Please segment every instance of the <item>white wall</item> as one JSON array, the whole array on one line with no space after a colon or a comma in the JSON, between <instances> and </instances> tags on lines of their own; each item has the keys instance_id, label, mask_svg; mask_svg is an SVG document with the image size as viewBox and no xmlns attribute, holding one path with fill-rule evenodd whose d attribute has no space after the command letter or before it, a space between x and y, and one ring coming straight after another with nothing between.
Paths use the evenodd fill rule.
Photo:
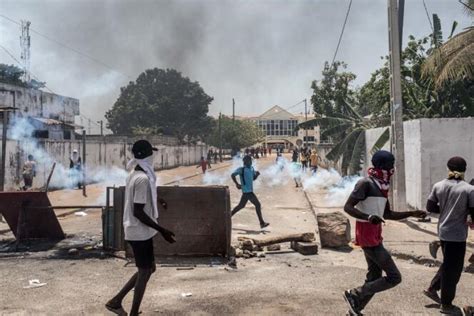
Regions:
<instances>
[{"instance_id":1,"label":"white wall","mask_svg":"<svg viewBox=\"0 0 474 316\"><path fill-rule=\"evenodd\" d=\"M405 162L407 201L408 206L418 209L424 209L430 192L433 185L447 176L447 168L446 164L448 159L454 156L460 156L466 159L468 165L466 175L466 180L469 181L474 177L474 118L441 118L439 119L422 119L404 122ZM373 129L366 132L366 147L367 151L366 162L366 168L370 163L370 149L376 140L382 129ZM389 149L389 143L387 143L384 149Z\"/></svg>"},{"instance_id":2,"label":"white wall","mask_svg":"<svg viewBox=\"0 0 474 316\"><path fill-rule=\"evenodd\" d=\"M86 161L87 171L96 170L107 167L108 168L116 167L125 169L126 163L132 158L131 151L131 144L124 142L105 142L88 140L86 146ZM55 141L48 140L37 143L51 159L44 159L48 162L38 161L37 166L37 175L34 181L34 187L42 187L45 183L51 169L53 160L58 163L57 168L60 168L59 163L64 169L69 169L69 159L74 149L77 149L82 157L82 141ZM159 150L155 155L155 170L170 168L182 165L187 165L198 164L201 157L207 153L207 146L203 145L175 146L160 145L156 144ZM26 145L13 140L8 140L7 145L5 190L16 190L22 182L21 169L29 153L37 156L34 151ZM56 178L61 175L60 169L55 169L59 171L54 173L52 183L62 180Z\"/></svg>"}]
</instances>

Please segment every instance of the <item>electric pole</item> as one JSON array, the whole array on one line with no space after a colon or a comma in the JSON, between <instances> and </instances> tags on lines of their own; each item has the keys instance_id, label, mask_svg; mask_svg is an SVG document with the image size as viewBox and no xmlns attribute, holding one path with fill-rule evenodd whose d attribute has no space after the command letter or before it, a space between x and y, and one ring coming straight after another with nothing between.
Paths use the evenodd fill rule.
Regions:
<instances>
[{"instance_id":1,"label":"electric pole","mask_svg":"<svg viewBox=\"0 0 474 316\"><path fill-rule=\"evenodd\" d=\"M104 136L103 131L103 120L99 120L101 121L96 122L100 124L100 135L103 136Z\"/></svg>"},{"instance_id":2,"label":"electric pole","mask_svg":"<svg viewBox=\"0 0 474 316\"><path fill-rule=\"evenodd\" d=\"M219 139L219 152L220 162L222 162L222 136L221 123L221 119L222 115L223 114L219 113L218 127Z\"/></svg>"},{"instance_id":3,"label":"electric pole","mask_svg":"<svg viewBox=\"0 0 474 316\"><path fill-rule=\"evenodd\" d=\"M390 61L390 84L391 106L391 135L390 139L392 152L395 157L395 169L393 191L393 202L395 211L404 211L406 206L405 162L404 153L403 109L402 95L401 86L401 40L400 36L402 28L400 22L404 20L400 15L398 4L398 0L387 0L388 6L389 51ZM404 1L400 0L400 9L404 8Z\"/></svg>"},{"instance_id":4,"label":"electric pole","mask_svg":"<svg viewBox=\"0 0 474 316\"><path fill-rule=\"evenodd\" d=\"M29 29L31 22L23 20L21 20L21 34L20 39L21 53L20 57L22 64L24 73L22 76L24 81L28 84L30 83L30 46L31 42L30 41Z\"/></svg>"},{"instance_id":5,"label":"electric pole","mask_svg":"<svg viewBox=\"0 0 474 316\"><path fill-rule=\"evenodd\" d=\"M308 145L308 130L309 129L305 128L305 146L307 149ZM305 109L305 123L307 120L307 113L308 115L307 106L307 99L304 99Z\"/></svg>"},{"instance_id":6,"label":"electric pole","mask_svg":"<svg viewBox=\"0 0 474 316\"><path fill-rule=\"evenodd\" d=\"M235 122L235 101L233 97L232 101L233 105L232 110L232 114L233 122Z\"/></svg>"}]
</instances>

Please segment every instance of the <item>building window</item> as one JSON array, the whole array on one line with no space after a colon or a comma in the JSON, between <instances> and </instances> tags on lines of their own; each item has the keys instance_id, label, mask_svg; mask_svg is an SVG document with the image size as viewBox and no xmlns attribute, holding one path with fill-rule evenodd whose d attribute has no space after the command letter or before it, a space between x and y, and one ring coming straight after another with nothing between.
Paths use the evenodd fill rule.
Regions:
<instances>
[{"instance_id":1,"label":"building window","mask_svg":"<svg viewBox=\"0 0 474 316\"><path fill-rule=\"evenodd\" d=\"M313 136L304 136L303 139L303 141L311 142L315 142L315 137Z\"/></svg>"}]
</instances>

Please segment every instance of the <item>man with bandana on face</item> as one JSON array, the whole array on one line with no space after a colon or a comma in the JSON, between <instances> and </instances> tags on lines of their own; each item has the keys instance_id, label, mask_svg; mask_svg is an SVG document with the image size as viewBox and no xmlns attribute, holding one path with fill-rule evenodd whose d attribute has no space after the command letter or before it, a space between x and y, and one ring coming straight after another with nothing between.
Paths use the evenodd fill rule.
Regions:
<instances>
[{"instance_id":1,"label":"man with bandana on face","mask_svg":"<svg viewBox=\"0 0 474 316\"><path fill-rule=\"evenodd\" d=\"M158 210L157 206L158 202L166 209L167 205L165 201L157 198L156 179L153 166L153 151L157 151L147 140L139 140L133 144L132 151L134 158L127 164L127 170L133 168L126 181L125 194L125 202L123 220L125 239L130 245L133 251L136 265L138 270L117 294L106 304L106 308L110 311L118 315L127 315L122 306L122 302L125 296L134 288L134 294L132 307L129 315L134 316L139 314L139 308L149 279L156 269L155 265L153 245L153 238L158 231L168 243L175 243L174 233L162 227L158 223Z\"/></svg>"},{"instance_id":2,"label":"man with bandana on face","mask_svg":"<svg viewBox=\"0 0 474 316\"><path fill-rule=\"evenodd\" d=\"M368 270L365 283L361 286L344 292L344 298L349 306L351 315L359 315L375 294L393 288L401 282L401 275L391 256L384 247L382 241L382 224L385 220L401 220L412 216L420 218L425 217L427 213L423 211L397 212L392 211L388 199L388 194L390 186L390 179L393 174L395 158L390 152L381 150L374 154L372 160L373 167L369 168L367 177L359 180L344 207L344 211L356 219L356 244L362 248L368 265ZM381 276L384 271L386 276Z\"/></svg>"}]
</instances>

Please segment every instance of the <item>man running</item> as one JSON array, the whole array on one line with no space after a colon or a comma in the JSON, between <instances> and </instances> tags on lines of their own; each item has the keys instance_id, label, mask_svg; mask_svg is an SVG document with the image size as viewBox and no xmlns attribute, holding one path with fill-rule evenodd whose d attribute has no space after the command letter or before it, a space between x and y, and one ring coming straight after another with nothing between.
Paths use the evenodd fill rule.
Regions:
<instances>
[{"instance_id":1,"label":"man running","mask_svg":"<svg viewBox=\"0 0 474 316\"><path fill-rule=\"evenodd\" d=\"M156 178L153 166L153 151L158 150L145 140L139 140L133 144L132 151L134 158L127 165L128 169L134 167L134 169L127 178L125 192L125 205L124 209L123 220L125 239L130 245L132 249L138 270L115 296L106 304L106 308L117 315L127 315L122 306L122 302L125 296L134 288L134 294L132 307L129 315L134 316L138 315L141 302L143 298L146 286L151 276L156 270L154 258L153 239L157 232L160 232L164 239L170 243L175 243L174 233L162 227L157 223L158 213L157 205L158 201L156 187ZM166 208L166 203L162 200L160 200L161 205Z\"/></svg>"},{"instance_id":2,"label":"man running","mask_svg":"<svg viewBox=\"0 0 474 316\"><path fill-rule=\"evenodd\" d=\"M260 173L254 170L252 166L252 158L246 154L243 159L244 166L238 168L232 173L231 177L233 181L236 185L237 189L242 190L242 195L241 199L239 203L232 211L232 216L245 207L248 201L249 201L255 206L257 215L260 223L260 227L262 228L269 226L269 223L265 222L262 215L261 210L261 204L256 196L253 191L253 181L259 177ZM236 179L237 175L241 176L240 177L240 185Z\"/></svg>"},{"instance_id":3,"label":"man running","mask_svg":"<svg viewBox=\"0 0 474 316\"><path fill-rule=\"evenodd\" d=\"M462 314L459 308L452 304L455 297L457 284L460 279L463 268L466 249L466 242L468 234L468 213L474 220L474 187L463 180L467 165L466 161L461 157L453 157L447 162L448 172L447 178L435 184L428 199L426 207L429 213L439 213L438 232L441 247L443 254L443 262L431 283L428 289L424 291L424 294L437 303L441 305L441 313L448 314ZM441 291L441 297L439 297L437 291Z\"/></svg>"},{"instance_id":4,"label":"man running","mask_svg":"<svg viewBox=\"0 0 474 316\"><path fill-rule=\"evenodd\" d=\"M376 293L384 291L396 286L401 282L401 275L391 256L384 247L382 241L382 224L384 219L393 220L400 220L412 216L421 218L425 217L427 213L423 211L403 212L393 212L390 208L388 197L390 179L393 173L395 158L390 152L381 150L375 153L372 159L373 167L369 168L367 177L359 180L344 207L344 211L356 219L356 244L362 247L368 266L368 270L365 283L361 286L344 292L344 298L348 304L352 315L359 315ZM382 278L382 272L385 272L386 276Z\"/></svg>"}]
</instances>

